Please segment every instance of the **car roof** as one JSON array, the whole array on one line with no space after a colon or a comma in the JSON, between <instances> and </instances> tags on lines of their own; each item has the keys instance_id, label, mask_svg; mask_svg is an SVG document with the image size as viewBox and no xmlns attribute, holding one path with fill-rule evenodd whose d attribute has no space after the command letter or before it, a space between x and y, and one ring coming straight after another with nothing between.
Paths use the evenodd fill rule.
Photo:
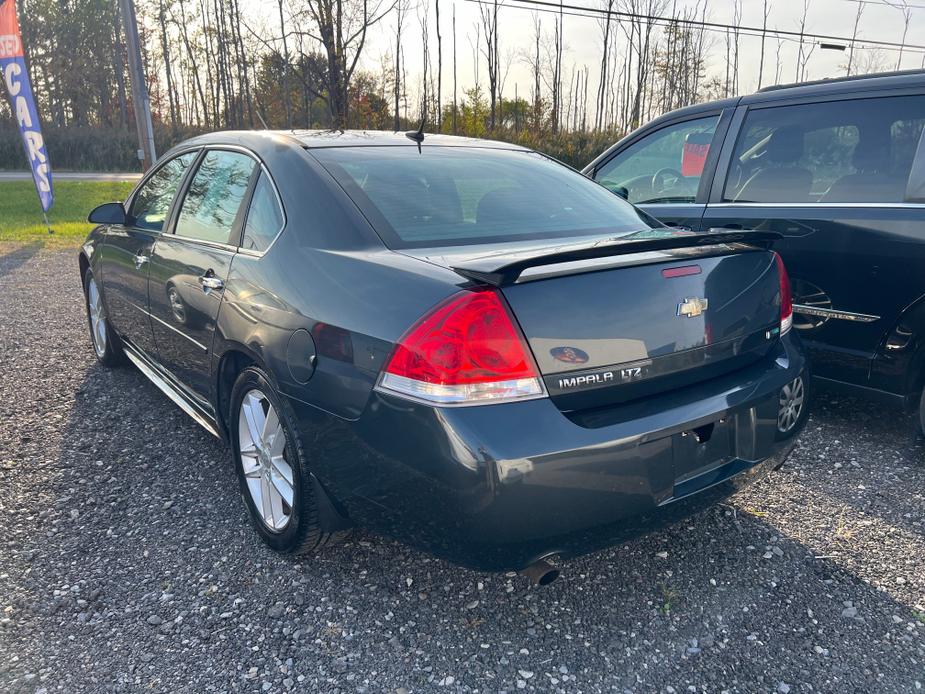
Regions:
<instances>
[{"instance_id":1,"label":"car roof","mask_svg":"<svg viewBox=\"0 0 925 694\"><path fill-rule=\"evenodd\" d=\"M287 142L291 145L300 145L306 149L340 147L398 146L417 147L418 143L402 132L367 130L342 130L267 130L221 131L204 134L185 141L182 146L237 144L248 146L254 146L271 142ZM476 147L523 151L529 151L529 148L514 144L488 139L462 137L440 134L432 134L425 132L422 146L465 147Z\"/></svg>"},{"instance_id":2,"label":"car roof","mask_svg":"<svg viewBox=\"0 0 925 694\"><path fill-rule=\"evenodd\" d=\"M788 99L801 98L810 98L901 89L925 89L925 69L866 74L817 80L807 82L776 85L766 87L752 94L741 97L740 103L744 105Z\"/></svg>"}]
</instances>

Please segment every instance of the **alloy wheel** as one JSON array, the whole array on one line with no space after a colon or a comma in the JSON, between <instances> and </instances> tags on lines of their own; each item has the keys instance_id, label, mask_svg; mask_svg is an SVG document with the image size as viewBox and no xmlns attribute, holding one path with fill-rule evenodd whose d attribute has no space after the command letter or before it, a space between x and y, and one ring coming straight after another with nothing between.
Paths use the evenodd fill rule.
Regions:
<instances>
[{"instance_id":1,"label":"alloy wheel","mask_svg":"<svg viewBox=\"0 0 925 694\"><path fill-rule=\"evenodd\" d=\"M101 358L105 356L107 342L105 313L100 294L94 279L90 277L87 287L87 299L93 343L97 355Z\"/></svg>"},{"instance_id":2,"label":"alloy wheel","mask_svg":"<svg viewBox=\"0 0 925 694\"><path fill-rule=\"evenodd\" d=\"M170 287L167 293L168 299L172 313L178 322L182 324L186 323L186 308L176 288Z\"/></svg>"},{"instance_id":3,"label":"alloy wheel","mask_svg":"<svg viewBox=\"0 0 925 694\"><path fill-rule=\"evenodd\" d=\"M805 396L805 390L802 377L799 376L781 389L779 397L778 429L779 433L788 433L793 430L799 421L803 411Z\"/></svg>"},{"instance_id":4,"label":"alloy wheel","mask_svg":"<svg viewBox=\"0 0 925 694\"><path fill-rule=\"evenodd\" d=\"M292 467L286 459L287 451L286 436L277 412L265 394L260 389L252 389L245 394L241 402L239 414L238 439L241 462L248 489L255 508L265 526L273 532L282 532L291 520L294 501L294 480Z\"/></svg>"}]
</instances>

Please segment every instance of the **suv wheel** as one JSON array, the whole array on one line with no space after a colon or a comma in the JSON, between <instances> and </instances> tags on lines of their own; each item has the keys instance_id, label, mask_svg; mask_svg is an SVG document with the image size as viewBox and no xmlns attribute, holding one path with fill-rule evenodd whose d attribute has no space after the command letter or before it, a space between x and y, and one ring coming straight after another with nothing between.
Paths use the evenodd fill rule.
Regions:
<instances>
[{"instance_id":1,"label":"suv wheel","mask_svg":"<svg viewBox=\"0 0 925 694\"><path fill-rule=\"evenodd\" d=\"M918 417L919 431L921 435L925 436L925 389L924 387L920 399L918 413Z\"/></svg>"},{"instance_id":2,"label":"suv wheel","mask_svg":"<svg viewBox=\"0 0 925 694\"><path fill-rule=\"evenodd\" d=\"M237 378L231 396L230 438L242 495L256 530L266 544L278 552L296 554L316 550L340 540L346 533L323 533L319 523L306 452L288 404L280 398L264 372L256 367L247 367Z\"/></svg>"}]
</instances>

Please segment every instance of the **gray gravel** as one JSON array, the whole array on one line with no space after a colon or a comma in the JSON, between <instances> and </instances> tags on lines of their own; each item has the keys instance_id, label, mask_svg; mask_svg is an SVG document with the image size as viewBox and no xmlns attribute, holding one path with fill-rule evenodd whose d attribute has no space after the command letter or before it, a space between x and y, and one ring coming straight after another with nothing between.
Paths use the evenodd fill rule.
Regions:
<instances>
[{"instance_id":1,"label":"gray gravel","mask_svg":"<svg viewBox=\"0 0 925 694\"><path fill-rule=\"evenodd\" d=\"M780 692L916 692L925 685L925 450L912 436L912 418L861 401L822 398L798 449L781 471L736 498L669 530L566 564L563 578L547 589L531 588L518 576L484 574L461 569L368 533L321 556L288 561L266 550L249 528L227 452L132 369L106 371L94 363L87 333L73 253L49 254L29 250L0 258L0 657L0 691L353 691Z\"/></svg>"}]
</instances>

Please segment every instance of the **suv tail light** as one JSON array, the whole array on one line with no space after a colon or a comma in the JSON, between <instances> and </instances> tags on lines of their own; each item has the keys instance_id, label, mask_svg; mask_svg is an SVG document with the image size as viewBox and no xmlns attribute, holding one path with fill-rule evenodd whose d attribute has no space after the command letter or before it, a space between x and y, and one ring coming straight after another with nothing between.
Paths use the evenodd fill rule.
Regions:
<instances>
[{"instance_id":1,"label":"suv tail light","mask_svg":"<svg viewBox=\"0 0 925 694\"><path fill-rule=\"evenodd\" d=\"M776 252L774 253L779 276L781 303L781 314L780 327L781 335L783 335L791 329L793 320L793 309L792 294L789 276L781 256Z\"/></svg>"},{"instance_id":2,"label":"suv tail light","mask_svg":"<svg viewBox=\"0 0 925 694\"><path fill-rule=\"evenodd\" d=\"M436 404L469 404L490 403L545 396L545 391L526 342L500 294L492 289L463 290L435 308L416 323L400 340L379 381L378 388Z\"/></svg>"}]
</instances>

